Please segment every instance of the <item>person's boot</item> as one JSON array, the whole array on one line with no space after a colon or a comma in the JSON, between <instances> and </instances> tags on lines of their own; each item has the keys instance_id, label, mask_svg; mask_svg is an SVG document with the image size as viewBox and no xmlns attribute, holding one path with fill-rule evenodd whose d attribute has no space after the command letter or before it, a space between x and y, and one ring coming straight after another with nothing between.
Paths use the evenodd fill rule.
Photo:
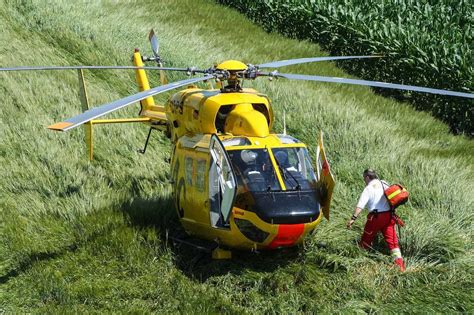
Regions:
<instances>
[{"instance_id":1,"label":"person's boot","mask_svg":"<svg viewBox=\"0 0 474 315\"><path fill-rule=\"evenodd\" d=\"M399 266L401 272L404 272L406 268L405 269L405 265L403 259L404 258L399 257L401 258L397 258L394 262L395 264Z\"/></svg>"}]
</instances>

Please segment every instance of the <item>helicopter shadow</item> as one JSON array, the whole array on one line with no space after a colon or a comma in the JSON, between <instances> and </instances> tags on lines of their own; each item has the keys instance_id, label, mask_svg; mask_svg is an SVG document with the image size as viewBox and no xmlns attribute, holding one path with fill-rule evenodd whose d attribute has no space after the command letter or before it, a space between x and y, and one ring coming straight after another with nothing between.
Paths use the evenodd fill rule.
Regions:
<instances>
[{"instance_id":1,"label":"helicopter shadow","mask_svg":"<svg viewBox=\"0 0 474 315\"><path fill-rule=\"evenodd\" d=\"M181 271L190 278L196 281L203 282L207 281L211 277L227 275L241 275L249 271L260 273L266 273L274 271L298 260L300 256L300 252L299 248L290 248L282 250L271 251L252 252L248 251L232 250L232 258L227 260L218 260L212 259L211 254L187 247L187 250L179 249L175 252L177 259L176 264Z\"/></svg>"},{"instance_id":2,"label":"helicopter shadow","mask_svg":"<svg viewBox=\"0 0 474 315\"><path fill-rule=\"evenodd\" d=\"M232 259L226 260L216 260L212 259L211 251L204 251L190 245L191 242L180 242L175 239L191 240L203 244L207 242L187 236L180 224L174 208L173 200L169 197L159 197L150 199L136 198L123 204L121 210L128 219L130 225L137 229L154 228L162 241L162 248L172 250L175 266L183 272L186 276L195 281L204 282L211 277L229 274L240 275L248 271L267 273L273 271L299 260L302 252L298 247L279 250L254 252L236 250L232 250Z\"/></svg>"},{"instance_id":3,"label":"helicopter shadow","mask_svg":"<svg viewBox=\"0 0 474 315\"><path fill-rule=\"evenodd\" d=\"M145 198L139 197L131 200L121 205L120 209L127 217L131 226L140 229L152 227L156 229L158 233L168 230L179 228L179 222L175 212L173 203L171 197L159 197L147 199Z\"/></svg>"}]
</instances>

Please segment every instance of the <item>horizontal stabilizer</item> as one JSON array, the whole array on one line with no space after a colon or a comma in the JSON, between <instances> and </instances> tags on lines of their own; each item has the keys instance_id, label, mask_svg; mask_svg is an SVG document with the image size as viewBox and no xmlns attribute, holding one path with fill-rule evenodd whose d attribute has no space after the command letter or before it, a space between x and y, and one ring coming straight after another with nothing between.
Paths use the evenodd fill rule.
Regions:
<instances>
[{"instance_id":1,"label":"horizontal stabilizer","mask_svg":"<svg viewBox=\"0 0 474 315\"><path fill-rule=\"evenodd\" d=\"M64 131L64 128L66 128L72 125L72 123L64 122L61 122L48 126L48 129L60 131Z\"/></svg>"}]
</instances>

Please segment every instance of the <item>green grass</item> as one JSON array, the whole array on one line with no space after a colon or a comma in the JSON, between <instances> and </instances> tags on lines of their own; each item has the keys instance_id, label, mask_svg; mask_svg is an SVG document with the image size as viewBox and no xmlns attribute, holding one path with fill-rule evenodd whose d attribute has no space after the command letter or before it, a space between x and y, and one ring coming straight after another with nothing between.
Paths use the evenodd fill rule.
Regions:
<instances>
[{"instance_id":1,"label":"green grass","mask_svg":"<svg viewBox=\"0 0 474 315\"><path fill-rule=\"evenodd\" d=\"M86 311L231 313L366 312L472 312L474 308L472 290L473 282L474 141L450 134L446 125L403 104L374 95L369 88L336 85L263 80L246 83L269 95L273 101L277 119L275 129L282 131L282 114L286 109L289 132L309 144L313 157L319 129L324 130L326 148L337 183L330 222L324 221L302 249L258 254L236 252L232 261L213 261L188 248L169 245L165 233L179 228L170 200L169 165L170 142L155 132L146 155L135 153L143 144L147 130L141 125L97 126L96 131L96 160L87 162L82 130L65 134L50 132L44 127L80 112L76 72L66 72L0 73L0 80L0 166L0 309L9 312L43 312ZM64 1L48 4L37 1L6 1L0 8L0 66L23 65L128 64L134 47L148 51L147 33L153 26L160 39L162 53L167 65L207 67L224 59L238 59L256 64L273 60L323 55L317 45L266 33L234 11L207 1L167 1L73 3ZM368 166L375 168L388 180L405 183L412 195L410 203L399 211L408 225L402 230L401 243L409 271L402 274L393 269L382 241L376 244L377 251L365 252L354 246L364 225L361 219L350 232L344 226L363 187L360 173ZM131 72L87 71L86 76L92 104L97 105L136 92L135 76ZM322 63L304 67L291 67L288 72L341 76L345 74L331 64ZM124 111L119 115L135 115L137 106ZM170 80L180 79L183 75L170 75Z\"/></svg>"}]
</instances>

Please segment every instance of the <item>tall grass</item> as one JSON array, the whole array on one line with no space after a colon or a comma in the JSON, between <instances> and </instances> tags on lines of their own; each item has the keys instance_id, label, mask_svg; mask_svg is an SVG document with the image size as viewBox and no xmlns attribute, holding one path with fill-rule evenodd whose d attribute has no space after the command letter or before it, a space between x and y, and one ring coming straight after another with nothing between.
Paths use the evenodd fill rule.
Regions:
<instances>
[{"instance_id":1,"label":"tall grass","mask_svg":"<svg viewBox=\"0 0 474 315\"><path fill-rule=\"evenodd\" d=\"M257 254L236 252L232 261L216 262L189 248L170 245L165 236L180 228L171 206L168 162L170 143L163 135L154 134L145 156L135 151L143 145L147 130L141 125L97 126L96 131L96 160L87 162L82 130L65 134L46 131L45 126L80 112L76 73L72 72L0 73L0 129L0 309L9 312L40 312L89 311L232 313L266 312L270 313L323 312L472 312L474 301L467 288L473 285L473 141L450 135L447 126L424 114L413 111L409 106L374 95L369 88L292 82L282 80L245 82L273 98L277 119L275 130L282 131L281 115L285 109L290 133L308 143L314 157L318 130L325 130L326 149L338 184L334 197L332 220L322 224L301 249ZM0 62L1 66L60 64L128 64L134 46L146 50L147 33L152 26L158 35L166 65L207 67L224 59L238 59L256 64L272 60L323 54L316 45L266 33L235 12L208 1L169 1L134 2L65 2L7 1L0 8ZM355 245L364 224L360 221L352 232L343 227L363 186L359 173L368 166L375 167L387 180L404 182L412 194L411 202L400 211L407 224L401 234L401 245L408 264L408 273L402 274L393 268L381 241L377 242L373 252L360 251ZM100 104L136 91L133 72L89 71L86 75L92 104ZM340 76L343 72L330 64L319 64L306 67L294 67L292 71ZM122 115L136 115L137 107L123 111Z\"/></svg>"}]
</instances>

